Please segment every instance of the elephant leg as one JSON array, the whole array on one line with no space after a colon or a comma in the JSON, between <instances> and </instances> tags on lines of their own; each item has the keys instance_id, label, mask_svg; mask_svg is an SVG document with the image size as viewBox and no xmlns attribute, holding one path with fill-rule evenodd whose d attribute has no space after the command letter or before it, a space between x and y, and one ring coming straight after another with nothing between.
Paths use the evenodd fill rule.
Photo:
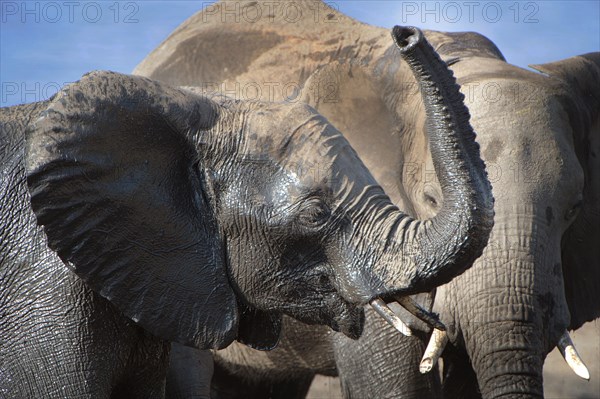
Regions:
<instances>
[{"instance_id":1,"label":"elephant leg","mask_svg":"<svg viewBox=\"0 0 600 399\"><path fill-rule=\"evenodd\" d=\"M0 398L39 398L60 397L84 399L133 398L154 398L163 396L168 347L163 346L165 342L148 334L124 316L106 300L93 293L59 261L48 261L44 263L22 263L13 275L15 284L3 287L8 298L14 298L14 302L6 306L0 325ZM30 287L31 291L27 296L16 288ZM32 282L41 282L36 286Z\"/></svg>"},{"instance_id":2,"label":"elephant leg","mask_svg":"<svg viewBox=\"0 0 600 399\"><path fill-rule=\"evenodd\" d=\"M200 350L175 343L171 343L171 348L169 368L167 375L166 394L166 399L203 398L210 398L210 391L211 381L213 374L213 358L210 350Z\"/></svg>"},{"instance_id":3,"label":"elephant leg","mask_svg":"<svg viewBox=\"0 0 600 399\"><path fill-rule=\"evenodd\" d=\"M314 376L314 374L303 372L299 373L293 379L273 380L268 379L254 380L244 379L228 370L217 362L214 365L214 372L211 387L211 399L302 399L306 397Z\"/></svg>"},{"instance_id":4,"label":"elephant leg","mask_svg":"<svg viewBox=\"0 0 600 399\"><path fill-rule=\"evenodd\" d=\"M447 399L481 399L481 394L478 385L477 378L470 361L464 349L459 349L448 344L445 350L443 360L443 370L444 380L442 388L443 397Z\"/></svg>"},{"instance_id":5,"label":"elephant leg","mask_svg":"<svg viewBox=\"0 0 600 399\"><path fill-rule=\"evenodd\" d=\"M130 356L122 374L113 390L110 399L160 399L165 397L165 383L168 365L170 346L168 342L155 337L135 326L134 328L138 330L134 337L130 335L127 339L128 345L130 349Z\"/></svg>"},{"instance_id":6,"label":"elephant leg","mask_svg":"<svg viewBox=\"0 0 600 399\"><path fill-rule=\"evenodd\" d=\"M10 352L4 357L4 351L0 351L0 398L49 397L63 397L84 399L109 398L145 399L162 398L164 394L164 382L166 371L167 350L161 341L153 337L141 338L142 345L134 344L138 338L138 334L145 334L136 326L119 330L120 336L115 331L95 330L94 335L84 337L74 336L73 332L59 329L36 332L36 326L28 326L24 323L28 333L32 337L13 342L8 345ZM103 319L110 328L115 325L112 319Z\"/></svg>"},{"instance_id":7,"label":"elephant leg","mask_svg":"<svg viewBox=\"0 0 600 399\"><path fill-rule=\"evenodd\" d=\"M438 373L434 372L422 375L419 371L419 364L425 348L426 335L416 331L413 337L405 337L372 312L372 310L366 309L365 329L359 341L353 341L337 333L334 342L335 356L344 398L382 398L395 397L421 399L431 398L436 399L441 397L441 385Z\"/></svg>"}]
</instances>

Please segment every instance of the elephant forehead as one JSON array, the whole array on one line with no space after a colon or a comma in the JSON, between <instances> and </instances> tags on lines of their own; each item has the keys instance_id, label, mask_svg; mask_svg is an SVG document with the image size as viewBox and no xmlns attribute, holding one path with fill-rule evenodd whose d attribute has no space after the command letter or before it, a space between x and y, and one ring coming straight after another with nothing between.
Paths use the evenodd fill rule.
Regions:
<instances>
[{"instance_id":1,"label":"elephant forehead","mask_svg":"<svg viewBox=\"0 0 600 399\"><path fill-rule=\"evenodd\" d=\"M519 79L489 79L480 81L464 83L461 89L465 95L465 99L471 115L471 122L477 134L478 141L485 147L490 147L487 155L496 158L503 154L503 150L512 150L520 148L527 148L527 143L534 143L538 148L542 148L546 151L554 147L558 144L563 145L569 144L565 141L571 134L567 115L552 91L536 82Z\"/></svg>"},{"instance_id":2,"label":"elephant forehead","mask_svg":"<svg viewBox=\"0 0 600 399\"><path fill-rule=\"evenodd\" d=\"M326 119L311 107L303 103L291 104L282 102L277 103L251 102L247 104L246 121L247 135L250 142L260 146L259 151L280 154L284 156L303 148L308 151L317 151L322 157L335 142L344 139L340 133L328 123Z\"/></svg>"},{"instance_id":3,"label":"elephant forehead","mask_svg":"<svg viewBox=\"0 0 600 399\"><path fill-rule=\"evenodd\" d=\"M503 195L514 195L518 193L537 196L551 193L562 196L567 201L582 190L583 173L575 155L569 118L560 101L550 92L530 84L529 87L540 95L533 98L500 99L496 102L483 101L471 103L472 123L482 148L482 157L485 162L496 198L501 200ZM498 82L503 90L516 82Z\"/></svg>"},{"instance_id":4,"label":"elephant forehead","mask_svg":"<svg viewBox=\"0 0 600 399\"><path fill-rule=\"evenodd\" d=\"M305 186L324 185L334 190L339 180L346 178L359 185L373 185L375 181L345 137L321 115L308 105L298 104L292 105L280 103L276 104L259 104L248 117L245 149L250 156L261 158L267 157L270 161L282 168L299 183Z\"/></svg>"}]
</instances>

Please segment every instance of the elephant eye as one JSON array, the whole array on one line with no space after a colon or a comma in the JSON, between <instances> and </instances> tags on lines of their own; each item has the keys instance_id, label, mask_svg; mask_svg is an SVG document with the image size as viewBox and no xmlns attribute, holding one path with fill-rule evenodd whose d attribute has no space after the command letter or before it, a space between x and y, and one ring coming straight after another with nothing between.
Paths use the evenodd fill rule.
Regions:
<instances>
[{"instance_id":1,"label":"elephant eye","mask_svg":"<svg viewBox=\"0 0 600 399\"><path fill-rule=\"evenodd\" d=\"M436 188L435 188L428 184L429 185L426 185L423 191L423 198L426 204L430 207L434 209L438 209L440 205L440 201L438 201L439 195L437 195L437 191Z\"/></svg>"},{"instance_id":2,"label":"elephant eye","mask_svg":"<svg viewBox=\"0 0 600 399\"><path fill-rule=\"evenodd\" d=\"M583 202L580 200L570 209L566 212L565 216L565 220L570 220L576 217L580 210L582 206Z\"/></svg>"},{"instance_id":3,"label":"elephant eye","mask_svg":"<svg viewBox=\"0 0 600 399\"><path fill-rule=\"evenodd\" d=\"M321 199L315 198L307 200L302 204L300 212L298 216L299 222L306 227L317 228L325 224L329 218L331 214L329 207Z\"/></svg>"},{"instance_id":4,"label":"elephant eye","mask_svg":"<svg viewBox=\"0 0 600 399\"><path fill-rule=\"evenodd\" d=\"M425 201L431 205L432 207L436 208L438 207L438 203L436 199L432 196L426 193L424 194L425 200Z\"/></svg>"}]
</instances>

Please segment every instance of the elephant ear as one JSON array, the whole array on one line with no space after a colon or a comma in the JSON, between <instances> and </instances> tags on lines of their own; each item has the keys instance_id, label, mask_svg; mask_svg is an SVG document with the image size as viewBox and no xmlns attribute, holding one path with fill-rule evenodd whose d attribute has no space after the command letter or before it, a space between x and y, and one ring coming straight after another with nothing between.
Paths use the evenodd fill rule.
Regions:
<instances>
[{"instance_id":1,"label":"elephant ear","mask_svg":"<svg viewBox=\"0 0 600 399\"><path fill-rule=\"evenodd\" d=\"M62 90L28 132L26 154L27 179L33 211L46 232L49 247L96 292L106 298L128 317L156 336L198 348L221 348L232 342L237 333L238 313L235 294L229 284L217 225L206 191L202 160L189 134L200 136L218 118L216 105L208 100L143 78L107 72L94 72Z\"/></svg>"},{"instance_id":2,"label":"elephant ear","mask_svg":"<svg viewBox=\"0 0 600 399\"><path fill-rule=\"evenodd\" d=\"M573 129L575 149L585 175L584 198L579 215L563 236L562 245L562 259L565 284L565 292L571 315L571 329L577 329L584 323L600 317L600 136L600 53L596 52L582 55L556 62L532 67L566 84L571 95L567 108Z\"/></svg>"}]
</instances>

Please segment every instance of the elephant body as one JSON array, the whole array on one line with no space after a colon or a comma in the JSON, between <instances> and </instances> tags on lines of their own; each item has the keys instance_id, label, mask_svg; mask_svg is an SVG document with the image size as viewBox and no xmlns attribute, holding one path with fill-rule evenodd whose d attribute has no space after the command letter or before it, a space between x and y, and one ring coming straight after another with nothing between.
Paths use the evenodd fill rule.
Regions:
<instances>
[{"instance_id":1,"label":"elephant body","mask_svg":"<svg viewBox=\"0 0 600 399\"><path fill-rule=\"evenodd\" d=\"M450 343L444 353L444 396L462 398L503 396L542 397L542 368L546 354L556 346L565 329L575 329L600 315L599 219L600 171L599 92L600 62L598 52L540 66L537 73L510 65L492 42L477 33L448 33L429 31L425 35L457 77L488 167L496 201L497 218L490 243L472 269L436 291L434 306L430 298L421 298L420 302L432 306L447 326ZM441 194L443 185L436 179L426 134L427 122L417 83L386 38L387 30L359 23L318 2L298 2L301 18L291 25L281 14L254 22L227 23L219 18L224 2L219 2L187 20L137 67L134 72L176 84L203 86L208 91L234 91L240 96L257 94L291 102L306 101L342 131L398 207L419 218L433 218L447 199ZM387 333L368 323L358 343L323 335L310 341L316 349L331 341L332 350L319 352L336 364L345 397L438 397L435 378L421 379L416 371L406 375L406 362L417 365L424 346L423 339ZM257 354L248 349L233 346L215 354L218 385L220 373L268 386ZM238 59L215 56L221 67L208 70L192 49L217 37L224 37L229 47L251 49ZM289 356L299 342L285 343L267 355L273 364ZM412 347L412 360L390 347L405 348L407 341ZM333 23L313 18L315 7L326 11L320 14ZM295 326L306 331L294 335L312 337L311 326ZM242 45L260 36L260 46ZM406 316L407 323L418 330L418 323ZM290 367L287 376L296 375L298 367ZM240 13L255 2L241 3ZM274 88L297 87L289 92ZM432 387L426 395L419 389Z\"/></svg>"},{"instance_id":2,"label":"elephant body","mask_svg":"<svg viewBox=\"0 0 600 399\"><path fill-rule=\"evenodd\" d=\"M90 72L46 102L2 109L1 143L2 154L0 254L2 330L0 374L0 392L9 396L42 397L163 397L171 341L174 358L185 364L197 364L176 343L203 350L224 348L236 340L259 350L272 349L280 339L283 314L309 324L325 325L356 340L364 327L363 305L388 301L397 296L426 292L465 271L482 252L493 224L493 197L466 110L450 73L418 29L396 27L392 35L403 57L412 63L415 75L422 85L435 166L444 185L444 194L450 198L437 219L423 221L412 218L394 206L342 134L312 108L303 104L235 100L221 95L208 96L143 77L103 71ZM192 376L189 391L204 392L207 385Z\"/></svg>"},{"instance_id":3,"label":"elephant body","mask_svg":"<svg viewBox=\"0 0 600 399\"><path fill-rule=\"evenodd\" d=\"M60 258L48 248L43 230L38 226L28 198L24 160L24 131L29 122L47 107L48 103L43 102L0 109L1 139L0 156L2 172L0 204L0 221L2 225L0 260L0 279L2 283L0 335L0 394L3 398L30 397L68 397L89 398L110 397L161 398L164 390L164 375L167 371L169 348L168 342L150 335L123 315L118 309L97 294L66 268Z\"/></svg>"}]
</instances>

